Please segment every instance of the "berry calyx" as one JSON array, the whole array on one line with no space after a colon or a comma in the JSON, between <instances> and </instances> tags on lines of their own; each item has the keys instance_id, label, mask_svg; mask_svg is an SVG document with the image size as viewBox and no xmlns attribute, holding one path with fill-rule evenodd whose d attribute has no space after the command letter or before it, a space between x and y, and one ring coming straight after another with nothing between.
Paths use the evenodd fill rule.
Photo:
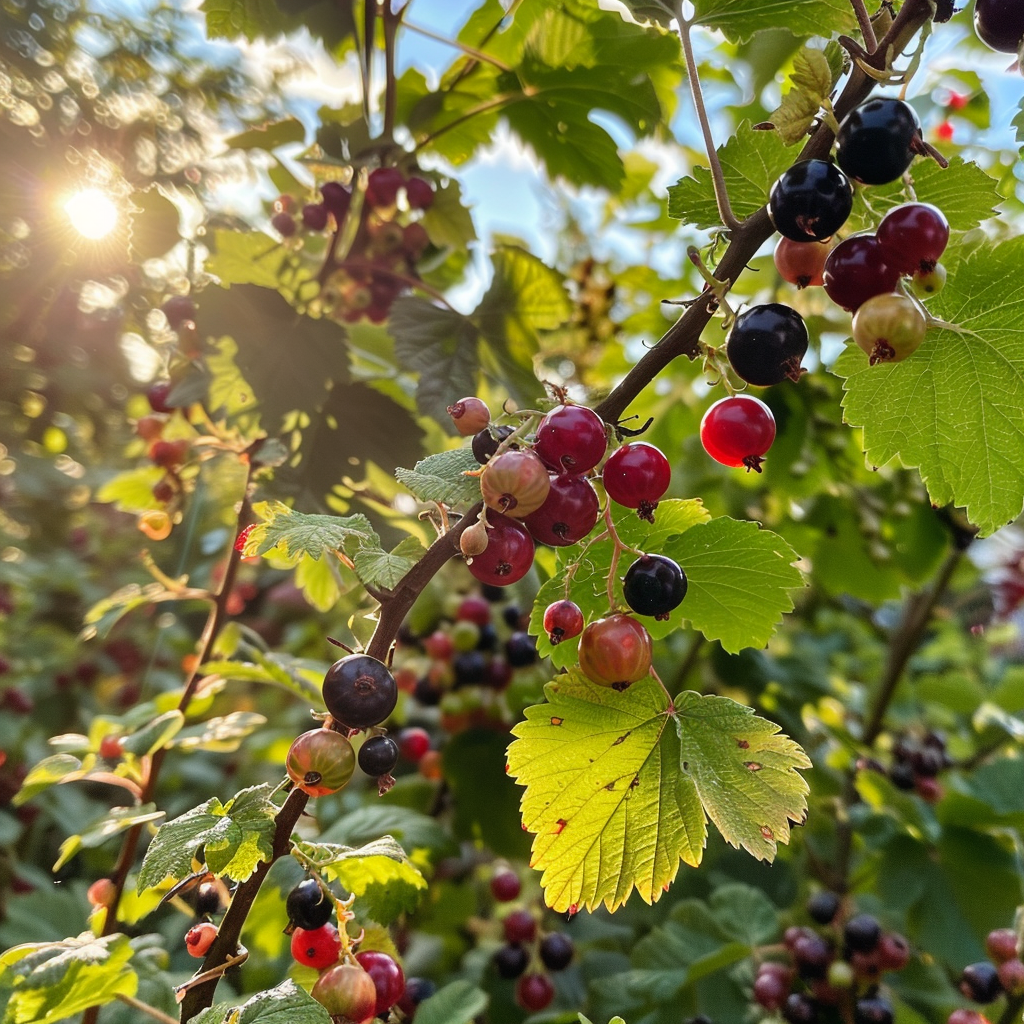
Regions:
<instances>
[{"instance_id":1,"label":"berry calyx","mask_svg":"<svg viewBox=\"0 0 1024 1024\"><path fill-rule=\"evenodd\" d=\"M994 964L987 961L983 961L966 966L961 975L959 987L961 992L968 998L977 1003L985 1004L993 1002L1003 991L997 969Z\"/></svg>"},{"instance_id":2,"label":"berry calyx","mask_svg":"<svg viewBox=\"0 0 1024 1024\"><path fill-rule=\"evenodd\" d=\"M798 161L784 173L772 187L769 200L769 215L776 230L785 237L797 242L821 241L833 235L846 221L852 209L853 189L845 174L830 162L818 159Z\"/></svg>"},{"instance_id":3,"label":"berry calyx","mask_svg":"<svg viewBox=\"0 0 1024 1024\"><path fill-rule=\"evenodd\" d=\"M554 987L545 974L527 974L520 978L516 985L515 996L517 1003L525 1010L536 1013L546 1008L552 1001L554 997Z\"/></svg>"},{"instance_id":4,"label":"berry calyx","mask_svg":"<svg viewBox=\"0 0 1024 1024\"><path fill-rule=\"evenodd\" d=\"M536 938L537 922L529 910L514 910L503 919L503 929L506 941L514 944L531 942Z\"/></svg>"},{"instance_id":5,"label":"berry calyx","mask_svg":"<svg viewBox=\"0 0 1024 1024\"><path fill-rule=\"evenodd\" d=\"M371 976L360 966L344 962L332 967L321 974L310 992L313 998L323 1005L332 1018L352 1024L363 1024L374 1019L377 1000L377 989Z\"/></svg>"},{"instance_id":6,"label":"berry calyx","mask_svg":"<svg viewBox=\"0 0 1024 1024\"><path fill-rule=\"evenodd\" d=\"M877 241L885 253L887 262L907 276L930 272L944 253L949 240L950 228L945 216L936 206L924 203L906 203L892 209L883 217L876 232Z\"/></svg>"},{"instance_id":7,"label":"berry calyx","mask_svg":"<svg viewBox=\"0 0 1024 1024\"><path fill-rule=\"evenodd\" d=\"M588 535L596 524L600 514L600 503L596 492L590 482L582 477L559 474L550 477L548 494L541 506L525 517L524 522L535 541L553 546L567 546L578 542ZM498 456L497 462L505 456Z\"/></svg>"},{"instance_id":8,"label":"berry calyx","mask_svg":"<svg viewBox=\"0 0 1024 1024\"><path fill-rule=\"evenodd\" d=\"M615 450L608 459L602 471L602 480L608 496L619 505L637 509L641 519L654 522L653 514L660 500L667 491L671 481L671 468L667 458L658 448L645 442L630 442Z\"/></svg>"},{"instance_id":9,"label":"berry calyx","mask_svg":"<svg viewBox=\"0 0 1024 1024\"><path fill-rule=\"evenodd\" d=\"M357 953L355 959L372 980L376 991L376 1002L373 1016L382 1017L402 998L405 991L405 981L403 969L390 955L382 951L369 950Z\"/></svg>"},{"instance_id":10,"label":"berry calyx","mask_svg":"<svg viewBox=\"0 0 1024 1024\"><path fill-rule=\"evenodd\" d=\"M1024 7L1016 0L977 0L974 13L975 29L980 40L988 47L998 52L1017 54L1024 43Z\"/></svg>"},{"instance_id":11,"label":"berry calyx","mask_svg":"<svg viewBox=\"0 0 1024 1024\"><path fill-rule=\"evenodd\" d=\"M352 654L334 663L325 675L322 689L325 704L332 717L351 728L362 729L377 725L384 721L395 708L398 692L394 677L383 663L367 655Z\"/></svg>"},{"instance_id":12,"label":"berry calyx","mask_svg":"<svg viewBox=\"0 0 1024 1024\"><path fill-rule=\"evenodd\" d=\"M544 463L560 472L576 475L588 472L599 464L604 456L607 445L607 436L604 421L594 412L586 407L574 405L560 405L546 414L538 426L534 451Z\"/></svg>"},{"instance_id":13,"label":"berry calyx","mask_svg":"<svg viewBox=\"0 0 1024 1024\"><path fill-rule=\"evenodd\" d=\"M547 634L551 644L556 645L562 641L576 637L583 631L585 621L581 609L573 602L566 599L551 603L546 609L543 618L543 627Z\"/></svg>"},{"instance_id":14,"label":"berry calyx","mask_svg":"<svg viewBox=\"0 0 1024 1024\"><path fill-rule=\"evenodd\" d=\"M735 468L742 467L760 472L763 459L775 439L776 430L774 417L767 405L755 397L747 395L735 395L718 400L705 412L700 425L701 442L708 455L721 464Z\"/></svg>"},{"instance_id":15,"label":"berry calyx","mask_svg":"<svg viewBox=\"0 0 1024 1024\"><path fill-rule=\"evenodd\" d=\"M510 944L501 947L494 953L493 961L499 976L507 980L513 980L520 977L526 970L530 961L529 953L520 945Z\"/></svg>"},{"instance_id":16,"label":"berry calyx","mask_svg":"<svg viewBox=\"0 0 1024 1024\"><path fill-rule=\"evenodd\" d=\"M831 923L838 912L841 902L840 897L835 893L827 890L816 893L808 900L807 911L812 920L819 924L826 925Z\"/></svg>"},{"instance_id":17,"label":"berry calyx","mask_svg":"<svg viewBox=\"0 0 1024 1024\"><path fill-rule=\"evenodd\" d=\"M337 928L331 924L325 924L315 929L296 928L291 937L291 955L298 963L321 970L337 962L341 949L341 942Z\"/></svg>"},{"instance_id":18,"label":"berry calyx","mask_svg":"<svg viewBox=\"0 0 1024 1024\"><path fill-rule=\"evenodd\" d=\"M460 436L472 436L485 429L490 421L490 413L488 407L481 399L474 397L465 397L447 407L447 411L453 422Z\"/></svg>"},{"instance_id":19,"label":"berry calyx","mask_svg":"<svg viewBox=\"0 0 1024 1024\"><path fill-rule=\"evenodd\" d=\"M871 297L859 307L854 317L852 330L854 341L868 355L870 365L891 362L899 362L914 353L923 341L927 330L927 326L923 315L911 299L901 294L885 294Z\"/></svg>"},{"instance_id":20,"label":"berry calyx","mask_svg":"<svg viewBox=\"0 0 1024 1024\"><path fill-rule=\"evenodd\" d=\"M533 540L527 528L517 519L490 511L488 515L489 534L487 550L474 558L468 567L472 575L483 583L499 586L506 586L516 582L526 575L533 563L535 549Z\"/></svg>"},{"instance_id":21,"label":"berry calyx","mask_svg":"<svg viewBox=\"0 0 1024 1024\"><path fill-rule=\"evenodd\" d=\"M798 242L783 236L776 247L774 253L774 261L776 268L783 279L801 289L812 286L819 286L823 284L823 273L824 263L832 246L831 241L827 239L822 241Z\"/></svg>"},{"instance_id":22,"label":"berry calyx","mask_svg":"<svg viewBox=\"0 0 1024 1024\"><path fill-rule=\"evenodd\" d=\"M378 777L389 774L394 770L400 754L399 747L390 736L381 735L369 737L360 747L357 758L360 769L366 774L372 777Z\"/></svg>"},{"instance_id":23,"label":"berry calyx","mask_svg":"<svg viewBox=\"0 0 1024 1024\"><path fill-rule=\"evenodd\" d=\"M345 736L327 729L310 730L296 738L289 749L286 760L287 773L297 787L313 797L332 795L347 785L354 771L355 757L351 744Z\"/></svg>"},{"instance_id":24,"label":"berry calyx","mask_svg":"<svg viewBox=\"0 0 1024 1024\"><path fill-rule=\"evenodd\" d=\"M627 570L623 583L623 592L626 602L633 611L642 615L652 615L657 619L667 619L671 613L684 599L687 589L687 577L676 562L666 556L643 554Z\"/></svg>"},{"instance_id":25,"label":"berry calyx","mask_svg":"<svg viewBox=\"0 0 1024 1024\"><path fill-rule=\"evenodd\" d=\"M853 313L868 299L880 294L895 292L900 278L900 271L888 262L886 252L873 235L861 235L846 239L833 249L826 260L824 271L824 289L832 302Z\"/></svg>"},{"instance_id":26,"label":"berry calyx","mask_svg":"<svg viewBox=\"0 0 1024 1024\"><path fill-rule=\"evenodd\" d=\"M593 622L582 632L579 645L579 666L584 675L595 684L621 690L649 674L652 660L651 638L643 625L629 615L614 614Z\"/></svg>"},{"instance_id":27,"label":"berry calyx","mask_svg":"<svg viewBox=\"0 0 1024 1024\"><path fill-rule=\"evenodd\" d=\"M290 891L286 900L286 911L290 922L297 927L310 931L321 928L330 921L334 908L333 903L323 891L315 879L309 878L300 882Z\"/></svg>"},{"instance_id":28,"label":"berry calyx","mask_svg":"<svg viewBox=\"0 0 1024 1024\"><path fill-rule=\"evenodd\" d=\"M521 891L521 882L518 875L513 871L506 869L497 872L490 880L490 889L493 896L498 902L510 902L518 898Z\"/></svg>"},{"instance_id":29,"label":"berry calyx","mask_svg":"<svg viewBox=\"0 0 1024 1024\"><path fill-rule=\"evenodd\" d=\"M851 178L863 184L880 185L895 181L909 168L915 153L915 142L920 142L920 124L912 108L901 100L893 98L875 98L867 101L849 113L841 124L836 139L836 158L840 168Z\"/></svg>"},{"instance_id":30,"label":"berry calyx","mask_svg":"<svg viewBox=\"0 0 1024 1024\"><path fill-rule=\"evenodd\" d=\"M755 386L767 387L788 379L798 381L802 372L801 361L808 348L808 334L802 317L793 309L783 304L771 303L752 307L737 316L728 340L726 352L733 369L741 379Z\"/></svg>"},{"instance_id":31,"label":"berry calyx","mask_svg":"<svg viewBox=\"0 0 1024 1024\"><path fill-rule=\"evenodd\" d=\"M529 450L510 450L497 455L488 462L480 476L481 494L486 505L498 512L518 518L523 518L541 508L548 496L550 488L550 479L546 467L539 457Z\"/></svg>"},{"instance_id":32,"label":"berry calyx","mask_svg":"<svg viewBox=\"0 0 1024 1024\"><path fill-rule=\"evenodd\" d=\"M195 958L201 958L205 957L217 936L218 930L217 926L209 922L204 922L191 927L185 936L185 943L188 953Z\"/></svg>"},{"instance_id":33,"label":"berry calyx","mask_svg":"<svg viewBox=\"0 0 1024 1024\"><path fill-rule=\"evenodd\" d=\"M575 953L573 941L563 933L555 932L544 937L540 943L539 952L541 960L546 968L551 971L560 971L565 969L571 962Z\"/></svg>"},{"instance_id":34,"label":"berry calyx","mask_svg":"<svg viewBox=\"0 0 1024 1024\"><path fill-rule=\"evenodd\" d=\"M419 727L409 727L402 730L398 736L398 749L403 758L413 763L417 763L431 749L431 742L429 734L423 729Z\"/></svg>"}]
</instances>

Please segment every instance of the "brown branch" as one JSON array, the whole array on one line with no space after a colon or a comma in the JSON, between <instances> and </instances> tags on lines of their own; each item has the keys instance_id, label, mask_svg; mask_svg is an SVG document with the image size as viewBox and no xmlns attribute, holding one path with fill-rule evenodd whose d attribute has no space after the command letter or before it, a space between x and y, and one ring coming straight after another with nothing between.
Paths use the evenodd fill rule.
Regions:
<instances>
[{"instance_id":1,"label":"brown branch","mask_svg":"<svg viewBox=\"0 0 1024 1024\"><path fill-rule=\"evenodd\" d=\"M390 5L386 5L383 12L385 55L385 93L382 137L387 142L392 142L397 108L397 84L395 58L397 32L402 16L401 12L397 14L392 13Z\"/></svg>"},{"instance_id":2,"label":"brown branch","mask_svg":"<svg viewBox=\"0 0 1024 1024\"><path fill-rule=\"evenodd\" d=\"M856 15L865 47L870 54L876 50L878 45L874 30L864 0L851 0L851 4Z\"/></svg>"}]
</instances>

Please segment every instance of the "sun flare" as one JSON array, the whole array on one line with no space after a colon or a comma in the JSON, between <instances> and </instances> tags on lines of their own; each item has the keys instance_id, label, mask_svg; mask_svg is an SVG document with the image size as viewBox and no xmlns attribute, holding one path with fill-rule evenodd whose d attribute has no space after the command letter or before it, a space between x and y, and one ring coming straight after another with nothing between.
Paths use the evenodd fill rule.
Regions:
<instances>
[{"instance_id":1,"label":"sun flare","mask_svg":"<svg viewBox=\"0 0 1024 1024\"><path fill-rule=\"evenodd\" d=\"M107 193L97 188L87 188L71 197L65 204L64 208L75 230L84 237L91 240L98 240L104 238L114 230L118 221L118 208Z\"/></svg>"}]
</instances>

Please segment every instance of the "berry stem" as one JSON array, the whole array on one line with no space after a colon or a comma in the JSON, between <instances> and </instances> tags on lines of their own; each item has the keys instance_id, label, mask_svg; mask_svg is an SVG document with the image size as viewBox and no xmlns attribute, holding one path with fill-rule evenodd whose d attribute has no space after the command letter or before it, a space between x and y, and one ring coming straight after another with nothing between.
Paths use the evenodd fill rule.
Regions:
<instances>
[{"instance_id":1,"label":"berry stem","mask_svg":"<svg viewBox=\"0 0 1024 1024\"><path fill-rule=\"evenodd\" d=\"M390 144L393 140L393 134L397 108L397 82L395 62L397 32L402 20L403 7L396 14L392 11L390 3L385 3L382 12L384 31L385 66L385 83L384 114L382 140Z\"/></svg>"},{"instance_id":2,"label":"berry stem","mask_svg":"<svg viewBox=\"0 0 1024 1024\"><path fill-rule=\"evenodd\" d=\"M177 1020L164 1012L142 1001L128 995L118 993L115 998L143 1014L163 1024L178 1024Z\"/></svg>"},{"instance_id":3,"label":"berry stem","mask_svg":"<svg viewBox=\"0 0 1024 1024\"><path fill-rule=\"evenodd\" d=\"M849 0L857 18L866 50L870 54L877 50L878 44L870 17L863 0Z\"/></svg>"},{"instance_id":4,"label":"berry stem","mask_svg":"<svg viewBox=\"0 0 1024 1024\"><path fill-rule=\"evenodd\" d=\"M722 168L719 160L704 101L690 36L691 22L687 21L683 15L683 0L677 0L675 10L677 26L683 49L691 93L701 127L708 156L719 214L724 226L731 230L739 229L741 223L732 211Z\"/></svg>"},{"instance_id":5,"label":"berry stem","mask_svg":"<svg viewBox=\"0 0 1024 1024\"><path fill-rule=\"evenodd\" d=\"M607 527L600 537L607 537L612 541L613 547L607 581L607 592L610 612L614 612L616 608L614 586L617 575L618 564L623 551L628 551L639 556L643 553L623 543L618 534L611 513L612 502L607 501L603 515Z\"/></svg>"}]
</instances>

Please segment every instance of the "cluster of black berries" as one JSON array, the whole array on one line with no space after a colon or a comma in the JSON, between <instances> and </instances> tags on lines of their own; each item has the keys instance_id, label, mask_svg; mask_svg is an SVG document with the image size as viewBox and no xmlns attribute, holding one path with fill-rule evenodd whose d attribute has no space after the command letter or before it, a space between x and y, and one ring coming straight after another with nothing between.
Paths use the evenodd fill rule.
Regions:
<instances>
[{"instance_id":1,"label":"cluster of black berries","mask_svg":"<svg viewBox=\"0 0 1024 1024\"><path fill-rule=\"evenodd\" d=\"M362 204L354 202L352 187L335 180L320 187L321 201L304 205L299 212L295 198L283 194L274 203L273 227L287 240L304 231L318 234L329 229L335 234L322 278L325 282L322 298L334 314L348 323L365 318L376 324L386 321L393 301L417 282L416 265L431 243L423 224L413 217L432 206L435 196L432 184L422 177L408 177L396 167L380 167L368 173ZM336 244L338 238L347 238L351 229L352 239L343 253ZM358 224L349 229L349 216L359 216Z\"/></svg>"},{"instance_id":2,"label":"cluster of black berries","mask_svg":"<svg viewBox=\"0 0 1024 1024\"><path fill-rule=\"evenodd\" d=\"M883 973L903 970L910 958L910 948L906 939L896 933L886 933L875 918L867 914L858 914L842 920L842 901L835 893L824 891L812 896L807 905L808 916L822 929L795 926L785 930L784 945L789 954L788 962L766 961L759 966L753 988L754 999L765 1010L780 1013L789 1024L814 1024L825 1017L829 1008L844 1006L856 1024L892 1024L894 1017L893 1005L880 991L879 984Z\"/></svg>"},{"instance_id":3,"label":"cluster of black berries","mask_svg":"<svg viewBox=\"0 0 1024 1024\"><path fill-rule=\"evenodd\" d=\"M936 776L952 763L947 751L944 737L938 732L930 732L921 737L906 734L899 737L893 748L893 762L888 772L890 780L897 788L907 791L915 791L928 802L936 802L942 796L942 788Z\"/></svg>"},{"instance_id":4,"label":"cluster of black berries","mask_svg":"<svg viewBox=\"0 0 1024 1024\"><path fill-rule=\"evenodd\" d=\"M1017 934L1013 930L1004 928L991 931L986 938L986 949L992 959L968 965L961 973L959 988L963 995L975 1003L990 1004L1003 995L1015 999L1024 996L1024 963L1021 959ZM979 1011L968 1008L959 1008L950 1015L947 1024L989 1024L988 1019Z\"/></svg>"}]
</instances>

